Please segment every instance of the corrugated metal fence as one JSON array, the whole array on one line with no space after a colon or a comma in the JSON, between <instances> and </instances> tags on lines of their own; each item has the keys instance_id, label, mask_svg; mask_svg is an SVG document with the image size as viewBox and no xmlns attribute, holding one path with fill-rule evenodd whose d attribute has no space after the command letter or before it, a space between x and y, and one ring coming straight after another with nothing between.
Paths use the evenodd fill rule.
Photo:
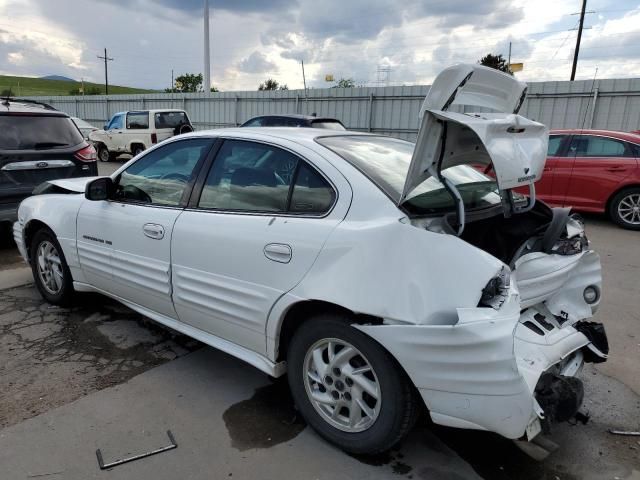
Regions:
<instances>
[{"instance_id":1,"label":"corrugated metal fence","mask_svg":"<svg viewBox=\"0 0 640 480\"><path fill-rule=\"evenodd\" d=\"M342 89L309 89L306 98L303 90L276 91L257 91L181 94L141 94L135 95L34 97L70 114L84 119L97 126L101 126L115 113L120 111L165 108L184 108L197 129L237 126L253 116L267 114L300 113L339 118L349 129L379 133L414 140L417 132L418 113L429 86L398 86ZM528 95L521 112L524 116L544 123L551 128L597 128L630 131L640 129L640 79L607 79L607 80L564 82L529 82Z\"/></svg>"}]
</instances>

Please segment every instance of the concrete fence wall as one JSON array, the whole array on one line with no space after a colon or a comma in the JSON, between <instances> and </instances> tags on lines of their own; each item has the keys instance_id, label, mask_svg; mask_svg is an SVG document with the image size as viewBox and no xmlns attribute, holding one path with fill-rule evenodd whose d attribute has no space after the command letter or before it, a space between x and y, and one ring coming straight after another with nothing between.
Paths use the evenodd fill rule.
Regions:
<instances>
[{"instance_id":1,"label":"concrete fence wall","mask_svg":"<svg viewBox=\"0 0 640 480\"><path fill-rule=\"evenodd\" d=\"M310 113L338 118L350 129L390 135L414 141L417 131L419 110L429 86L394 86L341 89L310 89L305 97L304 90L274 91L256 91L181 94L161 93L128 95L88 96L31 97L101 127L115 113L119 111L164 108L182 108L187 111L196 129L205 129L237 126L252 117L263 114ZM528 96L521 111L524 116L546 124L551 128L596 128L628 131L640 129L640 78L566 82L529 82Z\"/></svg>"}]
</instances>

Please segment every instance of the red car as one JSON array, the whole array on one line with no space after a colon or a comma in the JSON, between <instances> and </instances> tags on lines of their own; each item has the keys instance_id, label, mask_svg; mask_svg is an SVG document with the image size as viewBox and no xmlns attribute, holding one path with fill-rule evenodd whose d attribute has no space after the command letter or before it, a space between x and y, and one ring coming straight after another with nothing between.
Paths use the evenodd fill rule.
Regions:
<instances>
[{"instance_id":1,"label":"red car","mask_svg":"<svg viewBox=\"0 0 640 480\"><path fill-rule=\"evenodd\" d=\"M552 206L571 206L575 211L605 213L616 223L624 228L640 230L640 134L601 130L576 130L552 130L550 134L548 154L542 178L535 184L536 196Z\"/></svg>"}]
</instances>

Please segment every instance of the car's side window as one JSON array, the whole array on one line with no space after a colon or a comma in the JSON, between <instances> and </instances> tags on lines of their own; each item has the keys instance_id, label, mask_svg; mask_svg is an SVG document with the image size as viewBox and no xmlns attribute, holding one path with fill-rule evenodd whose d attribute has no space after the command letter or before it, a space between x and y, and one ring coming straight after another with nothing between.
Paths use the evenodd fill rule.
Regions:
<instances>
[{"instance_id":1,"label":"car's side window","mask_svg":"<svg viewBox=\"0 0 640 480\"><path fill-rule=\"evenodd\" d=\"M188 185L197 173L197 167L199 163L206 155L212 144L212 139L198 138L172 142L149 152L121 173L116 182L114 199L117 201L168 206L179 206Z\"/></svg>"},{"instance_id":2,"label":"car's side window","mask_svg":"<svg viewBox=\"0 0 640 480\"><path fill-rule=\"evenodd\" d=\"M286 210L290 184L298 161L296 156L277 147L248 141L225 140L216 158L205 182L198 206L202 208L226 210L270 212L282 212Z\"/></svg>"},{"instance_id":3,"label":"car's side window","mask_svg":"<svg viewBox=\"0 0 640 480\"><path fill-rule=\"evenodd\" d=\"M128 112L126 119L126 129L149 129L149 112Z\"/></svg>"},{"instance_id":4,"label":"car's side window","mask_svg":"<svg viewBox=\"0 0 640 480\"><path fill-rule=\"evenodd\" d=\"M564 135L551 135L549 138L548 149L547 156L558 156L562 144L565 137Z\"/></svg>"},{"instance_id":5,"label":"car's side window","mask_svg":"<svg viewBox=\"0 0 640 480\"><path fill-rule=\"evenodd\" d=\"M335 198L335 193L333 189L323 177L314 169L304 162L300 162L296 175L290 202L290 211L296 213L309 213L320 214L325 213L330 209L334 202Z\"/></svg>"},{"instance_id":6,"label":"car's side window","mask_svg":"<svg viewBox=\"0 0 640 480\"><path fill-rule=\"evenodd\" d=\"M117 129L122 129L123 127L123 115L121 114L113 117L108 127L108 130Z\"/></svg>"},{"instance_id":7,"label":"car's side window","mask_svg":"<svg viewBox=\"0 0 640 480\"><path fill-rule=\"evenodd\" d=\"M327 212L332 207L337 193L319 172L295 155L278 147L249 141L235 140L225 140L206 179L198 204L198 208L231 211L254 212L272 212L320 215Z\"/></svg>"},{"instance_id":8,"label":"car's side window","mask_svg":"<svg viewBox=\"0 0 640 480\"><path fill-rule=\"evenodd\" d=\"M572 140L569 149L569 156L588 157L622 157L627 156L625 146L625 142L611 138L587 135L575 135Z\"/></svg>"}]
</instances>

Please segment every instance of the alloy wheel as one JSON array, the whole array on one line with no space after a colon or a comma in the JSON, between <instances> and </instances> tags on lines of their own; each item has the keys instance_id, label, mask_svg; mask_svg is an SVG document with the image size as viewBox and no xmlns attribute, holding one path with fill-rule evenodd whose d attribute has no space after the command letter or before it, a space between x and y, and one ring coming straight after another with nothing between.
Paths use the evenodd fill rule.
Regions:
<instances>
[{"instance_id":1,"label":"alloy wheel","mask_svg":"<svg viewBox=\"0 0 640 480\"><path fill-rule=\"evenodd\" d=\"M622 198L618 204L617 209L617 213L621 220L630 225L640 225L640 193L630 193L630 194Z\"/></svg>"},{"instance_id":2,"label":"alloy wheel","mask_svg":"<svg viewBox=\"0 0 640 480\"><path fill-rule=\"evenodd\" d=\"M59 293L63 286L63 271L62 262L59 254L55 246L50 241L44 241L39 244L37 251L37 269L39 277L43 286L50 294L55 295Z\"/></svg>"},{"instance_id":3,"label":"alloy wheel","mask_svg":"<svg viewBox=\"0 0 640 480\"><path fill-rule=\"evenodd\" d=\"M323 419L336 428L349 433L361 432L371 427L375 422L380 412L382 400L378 378L370 363L360 351L346 341L334 338L328 338L317 341L309 348L305 356L303 373L306 392L313 406Z\"/></svg>"}]
</instances>

